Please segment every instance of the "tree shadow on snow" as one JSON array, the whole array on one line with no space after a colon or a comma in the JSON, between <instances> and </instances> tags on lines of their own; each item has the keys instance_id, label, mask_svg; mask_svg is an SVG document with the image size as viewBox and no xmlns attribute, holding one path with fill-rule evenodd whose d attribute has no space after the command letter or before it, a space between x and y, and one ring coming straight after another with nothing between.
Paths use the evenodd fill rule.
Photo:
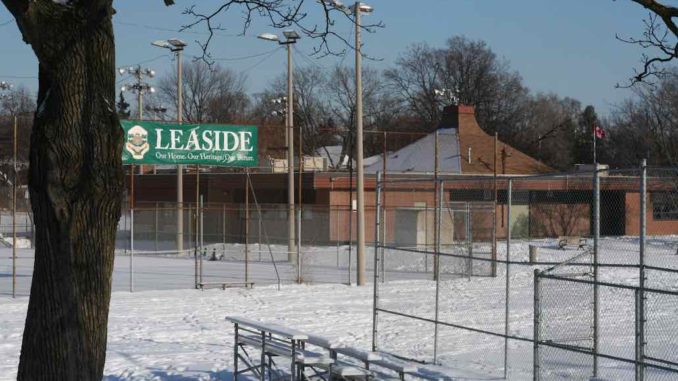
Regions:
<instances>
[{"instance_id":1,"label":"tree shadow on snow","mask_svg":"<svg viewBox=\"0 0 678 381\"><path fill-rule=\"evenodd\" d=\"M190 372L196 374L188 376L177 374L177 370L152 370L148 376L148 380L171 381L197 381L201 380L220 381L233 381L233 374L231 370L210 371L202 372ZM137 380L140 375L131 375L131 377L114 375L108 375L103 377L102 381L129 381L133 379Z\"/></svg>"}]
</instances>

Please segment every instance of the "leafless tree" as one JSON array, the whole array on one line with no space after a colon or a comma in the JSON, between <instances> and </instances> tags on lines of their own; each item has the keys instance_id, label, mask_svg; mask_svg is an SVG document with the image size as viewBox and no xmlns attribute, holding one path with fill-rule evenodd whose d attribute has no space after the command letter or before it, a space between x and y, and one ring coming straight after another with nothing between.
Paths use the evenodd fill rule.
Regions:
<instances>
[{"instance_id":1,"label":"leafless tree","mask_svg":"<svg viewBox=\"0 0 678 381\"><path fill-rule=\"evenodd\" d=\"M12 115L27 114L35 110L35 99L26 86L20 86L3 93L6 96L0 99L0 115Z\"/></svg>"},{"instance_id":2,"label":"leafless tree","mask_svg":"<svg viewBox=\"0 0 678 381\"><path fill-rule=\"evenodd\" d=\"M303 136L302 141L302 151L307 154L314 154L325 145L334 143L334 135L327 130L330 122L328 99L326 93L327 73L320 66L303 66L295 69L293 74L294 78L294 115L295 137L296 140L300 129ZM259 94L254 116L256 120L272 120L280 122L284 120L282 115L277 116L271 115L275 108L272 103L273 99L283 96L287 91L286 73L272 80L265 92Z\"/></svg>"},{"instance_id":3,"label":"leafless tree","mask_svg":"<svg viewBox=\"0 0 678 381\"><path fill-rule=\"evenodd\" d=\"M678 57L678 27L674 20L678 15L678 7L673 0L629 0L646 8L649 12L648 17L643 20L644 31L641 37L630 37L617 35L618 40L639 46L646 51L641 56L641 69L635 69L630 82L624 86L628 86L648 80L659 79L667 75L676 74L666 70L665 65Z\"/></svg>"},{"instance_id":4,"label":"leafless tree","mask_svg":"<svg viewBox=\"0 0 678 381\"><path fill-rule=\"evenodd\" d=\"M512 128L522 121L525 114L525 103L529 91L523 86L521 77L517 72L511 71L507 61L498 57L483 41L474 41L462 36L456 36L449 39L445 48L434 48L424 44L413 45L397 59L395 68L387 71L385 75L392 88L396 90L412 112L428 125L437 123L440 118L440 101L434 97L434 89L447 89L458 92L459 101L464 104L475 106L479 124L490 133L499 132L502 137L510 136Z\"/></svg>"},{"instance_id":5,"label":"leafless tree","mask_svg":"<svg viewBox=\"0 0 678 381\"><path fill-rule=\"evenodd\" d=\"M341 157L348 156L353 157L355 142L355 112L356 106L355 93L355 71L351 68L344 66L335 66L330 73L325 90L328 94L332 118L342 140L342 150ZM380 72L368 67L363 67L362 77L363 95L365 143L364 148L368 155L379 150L382 146L375 147L376 142L373 135L368 132L376 130L387 115L389 107L387 103L392 102L392 98L388 96ZM396 107L390 117L396 115L399 111Z\"/></svg>"},{"instance_id":6,"label":"leafless tree","mask_svg":"<svg viewBox=\"0 0 678 381\"><path fill-rule=\"evenodd\" d=\"M637 165L641 158L647 158L653 165L678 165L678 76L670 75L661 78L656 85L640 84L634 88L635 99L630 99L622 103L617 109L611 120L611 138L615 151L613 159L619 165ZM675 75L676 69L670 69Z\"/></svg>"},{"instance_id":7,"label":"leafless tree","mask_svg":"<svg viewBox=\"0 0 678 381\"><path fill-rule=\"evenodd\" d=\"M441 108L439 102L434 93L434 89L441 89L443 73L440 64L440 52L425 44L416 44L411 46L397 59L395 68L387 69L384 73L385 79L389 82L390 88L394 93L399 95L409 110L427 124L433 124L439 121Z\"/></svg>"},{"instance_id":8,"label":"leafless tree","mask_svg":"<svg viewBox=\"0 0 678 381\"><path fill-rule=\"evenodd\" d=\"M555 168L565 170L570 169L573 163L574 133L578 127L577 121L581 111L581 104L576 100L569 98L561 98L553 94L537 94L526 103L529 111L522 122L517 124L511 132L509 141L516 148L536 158Z\"/></svg>"},{"instance_id":9,"label":"leafless tree","mask_svg":"<svg viewBox=\"0 0 678 381\"><path fill-rule=\"evenodd\" d=\"M230 69L224 68L217 64L211 65L199 60L190 62L183 66L183 89L184 109L183 116L186 121L195 123L216 122L230 122L243 119L250 100L245 92L246 77ZM159 80L159 95L167 104L176 105L177 100L176 83L176 72L165 76Z\"/></svg>"}]
</instances>

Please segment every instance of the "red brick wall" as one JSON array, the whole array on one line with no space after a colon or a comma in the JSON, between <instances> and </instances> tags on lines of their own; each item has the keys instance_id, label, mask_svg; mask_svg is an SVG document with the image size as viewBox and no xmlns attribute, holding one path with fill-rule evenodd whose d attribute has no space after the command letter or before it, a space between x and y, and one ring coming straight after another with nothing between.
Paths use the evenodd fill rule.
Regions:
<instances>
[{"instance_id":1,"label":"red brick wall","mask_svg":"<svg viewBox=\"0 0 678 381\"><path fill-rule=\"evenodd\" d=\"M628 192L626 195L625 205L626 203L626 235L639 235L640 227L640 199L638 191L634 193ZM651 197L648 197L646 214L647 232L648 235L673 235L678 234L678 220L668 221L660 221L654 220L652 210Z\"/></svg>"}]
</instances>

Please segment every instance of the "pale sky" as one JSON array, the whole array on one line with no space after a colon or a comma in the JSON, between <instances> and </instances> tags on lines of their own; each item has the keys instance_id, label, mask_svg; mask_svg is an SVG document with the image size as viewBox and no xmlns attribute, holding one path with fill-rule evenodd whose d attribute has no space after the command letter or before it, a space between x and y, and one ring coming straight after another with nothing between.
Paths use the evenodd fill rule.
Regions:
<instances>
[{"instance_id":1,"label":"pale sky","mask_svg":"<svg viewBox=\"0 0 678 381\"><path fill-rule=\"evenodd\" d=\"M526 85L534 92L550 92L579 99L583 104L593 104L601 115L610 112L614 105L630 95L630 90L615 89L615 84L626 81L640 62L640 49L615 40L615 35L640 37L646 10L628 0L369 0L375 13L364 17L364 22L381 21L386 26L364 36L364 52L380 61L364 61L364 65L380 69L392 66L395 59L412 43L425 42L434 47L442 47L449 37L459 35L486 41L492 50L509 61L512 68L521 74ZM162 74L174 69L174 63L169 52L149 45L152 40L178 37L188 42L187 56L200 54L196 41L206 38L205 30L200 28L184 33L176 32L182 26L192 20L181 11L194 4L206 11L215 7L219 0L177 0L175 6L166 8L161 0L118 0L114 2L117 11L114 20L118 66L141 64ZM254 37L263 32L276 32L262 20L254 21L245 36L238 35L242 30L242 15L237 9L219 19L225 29L212 41L211 53L222 65L248 74L247 91L251 94L261 91L275 77L285 72L286 54L274 44ZM3 49L0 65L0 80L26 85L33 91L37 90L37 62L29 46L24 44L16 26L6 9L0 5L0 33ZM337 57L315 58L310 55L319 42L302 38L297 44L294 58L297 66L316 65L329 68L342 59ZM347 38L352 38L352 25L346 20L338 20L335 30ZM342 62L352 67L354 58L350 53ZM310 11L318 7L313 0L306 0Z\"/></svg>"}]
</instances>

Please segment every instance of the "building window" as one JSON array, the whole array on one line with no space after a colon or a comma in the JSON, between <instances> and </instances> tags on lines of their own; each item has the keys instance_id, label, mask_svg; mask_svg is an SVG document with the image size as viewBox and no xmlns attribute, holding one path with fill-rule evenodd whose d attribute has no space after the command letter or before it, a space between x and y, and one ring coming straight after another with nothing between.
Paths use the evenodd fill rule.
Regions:
<instances>
[{"instance_id":1,"label":"building window","mask_svg":"<svg viewBox=\"0 0 678 381\"><path fill-rule=\"evenodd\" d=\"M651 194L651 198L653 214L653 218L656 220L678 220L678 192L658 192Z\"/></svg>"}]
</instances>

